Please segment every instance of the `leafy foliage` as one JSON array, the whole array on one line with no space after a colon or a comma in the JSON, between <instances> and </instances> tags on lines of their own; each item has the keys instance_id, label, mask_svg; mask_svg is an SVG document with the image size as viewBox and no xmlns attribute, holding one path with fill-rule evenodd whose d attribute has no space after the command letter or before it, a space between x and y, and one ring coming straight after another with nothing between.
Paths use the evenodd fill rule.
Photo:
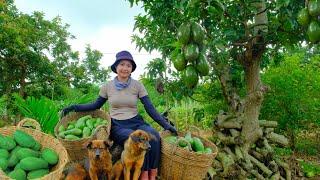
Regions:
<instances>
[{"instance_id":1,"label":"leafy foliage","mask_svg":"<svg viewBox=\"0 0 320 180\"><path fill-rule=\"evenodd\" d=\"M0 117L4 116L6 112L7 99L7 95L4 95L0 97Z\"/></svg>"},{"instance_id":2,"label":"leafy foliage","mask_svg":"<svg viewBox=\"0 0 320 180\"><path fill-rule=\"evenodd\" d=\"M170 91L166 90L164 94L160 94L156 91L155 86L154 80L145 77L141 79L148 92L150 98L157 110L161 113L169 109L169 119L174 122L179 130L187 130L189 125L196 125L203 128L210 128L215 115L222 109L226 110L227 108L225 103L221 95L219 90L219 86L213 87L215 85L207 83L198 87L195 91L193 95L189 95L193 98L186 98L181 95L181 99L176 99L171 93L175 91ZM147 115L141 103L138 103L138 109L139 113L144 117L144 119L158 129L162 129ZM178 87L180 84L173 81L169 81L169 86L173 85ZM176 92L177 94L183 92Z\"/></svg>"},{"instance_id":3,"label":"leafy foliage","mask_svg":"<svg viewBox=\"0 0 320 180\"><path fill-rule=\"evenodd\" d=\"M160 77L164 78L165 69L166 71L166 66L165 61L161 60L163 59L157 58L155 59L154 59L148 63L145 69L147 70L147 77L150 79L156 79Z\"/></svg>"},{"instance_id":4,"label":"leafy foliage","mask_svg":"<svg viewBox=\"0 0 320 180\"><path fill-rule=\"evenodd\" d=\"M274 120L278 121L281 129L288 128L300 128L306 125L306 121L320 124L319 119L320 95L319 97L320 83L320 74L318 73L319 67L320 57L319 55L309 58L304 54L298 53L285 55L284 60L279 66L271 67L263 76L263 81L271 87L271 92L266 95L264 105L263 103L261 118L266 119ZM307 61L304 60L306 56Z\"/></svg>"},{"instance_id":5,"label":"leafy foliage","mask_svg":"<svg viewBox=\"0 0 320 180\"><path fill-rule=\"evenodd\" d=\"M82 63L72 63L70 70L72 74L73 80L71 84L75 87L78 88L83 89L84 92L87 92L90 87L91 84L100 84L104 82L110 77L109 73L110 75L111 70L100 67L100 61L103 55L102 53L96 50L91 49L90 45L87 45L86 48L85 53L86 55L82 61Z\"/></svg>"},{"instance_id":6,"label":"leafy foliage","mask_svg":"<svg viewBox=\"0 0 320 180\"><path fill-rule=\"evenodd\" d=\"M60 96L56 103L60 105L58 106L62 108L64 107L75 104L82 104L89 103L95 100L98 96L99 91L99 87L93 85L92 87L91 85L85 93L80 89L78 88L68 88L65 93L65 95L61 97Z\"/></svg>"},{"instance_id":7,"label":"leafy foliage","mask_svg":"<svg viewBox=\"0 0 320 180\"><path fill-rule=\"evenodd\" d=\"M21 95L24 95L26 86L34 83L44 88L62 77L57 73L58 71L57 66L55 66L50 62L48 54L52 55L53 57L64 56L66 61L71 53L70 48L66 41L67 39L73 37L65 29L69 26L61 24L61 19L57 17L50 21L44 19L44 14L40 12L35 12L31 15L21 13L17 10L12 1L1 1L1 8L2 12L0 16L1 22L0 31L2 32L2 36L0 36L0 59L2 75L0 78L1 85L0 92L9 94L12 92L19 90ZM63 59L59 59L60 63L56 62L58 64L64 64Z\"/></svg>"},{"instance_id":8,"label":"leafy foliage","mask_svg":"<svg viewBox=\"0 0 320 180\"><path fill-rule=\"evenodd\" d=\"M295 149L296 151L301 153L304 154L314 156L318 155L318 154L320 150L318 147L318 142L313 141L308 139L301 139L297 140L297 141L295 145Z\"/></svg>"},{"instance_id":9,"label":"leafy foliage","mask_svg":"<svg viewBox=\"0 0 320 180\"><path fill-rule=\"evenodd\" d=\"M97 86L91 86L87 94L78 89L68 89L64 97L60 97L55 100L49 99L43 96L37 97L29 96L25 99L18 95L19 94L14 94L14 104L18 111L17 113L22 114L22 116L32 118L38 121L41 126L42 130L47 133L53 133L55 126L59 120L60 111L65 107L74 104L84 104L89 103L93 101L97 98L99 89ZM108 109L108 103L106 103L103 108L107 111Z\"/></svg>"},{"instance_id":10,"label":"leafy foliage","mask_svg":"<svg viewBox=\"0 0 320 180\"><path fill-rule=\"evenodd\" d=\"M110 70L100 67L100 61L103 53L93 49L87 44L84 59L79 59L79 52L72 51L71 47L68 43L68 40L75 38L68 30L69 25L62 23L62 19L58 16L50 20L45 19L45 13L35 11L31 14L26 14L19 11L12 0L0 1L0 73L0 94L6 94L7 98L5 110L8 112L12 110L12 93L19 93L21 97L25 98L31 96L38 98L45 96L53 100L58 99L59 100L68 93L68 90L71 86L77 88L84 93L88 93L93 83L99 84L105 81L109 76Z\"/></svg>"},{"instance_id":11,"label":"leafy foliage","mask_svg":"<svg viewBox=\"0 0 320 180\"><path fill-rule=\"evenodd\" d=\"M134 35L133 39L137 44L138 48L143 48L148 51L157 50L161 52L164 58L167 58L172 61L169 57L174 50L181 47L181 43L176 43L177 35L177 30L182 23L195 22L201 25L205 30L204 52L210 65L210 71L215 75L210 77L209 83L215 83L218 78L222 92L222 94L229 107L232 112L244 110L245 121L243 122L244 130L249 131L243 134L249 134L259 127L252 127L252 122L257 121L259 117L257 113L249 115L250 112L259 112L263 97L259 99L255 106L250 106L247 102L242 109L241 99L240 101L241 94L245 95L243 102L256 100L256 97L252 98L249 96L261 93L263 96L264 86L260 79L260 64L265 65L262 67L267 67L269 62L267 59L283 50L289 49L295 46L300 46L301 41L305 39L303 29L297 25L296 19L296 15L300 9L304 6L304 2L296 0L286 1L279 1L275 3L271 1L230 1L226 0L222 1L215 0L211 1L201 1L197 0L185 1L180 1L168 0L170 1L128 0L132 5L141 2L146 13L137 15L134 29L139 31L140 35ZM189 88L178 86L175 88L170 88L173 96L182 99L181 96L191 96L195 92L177 93ZM182 77L172 75L178 79ZM184 90L178 92L179 88ZM251 138L246 139L250 140L255 141Z\"/></svg>"},{"instance_id":12,"label":"leafy foliage","mask_svg":"<svg viewBox=\"0 0 320 180\"><path fill-rule=\"evenodd\" d=\"M14 103L24 117L27 117L32 118L38 121L40 125L43 132L53 134L54 132L54 128L57 123L59 119L58 113L59 109L55 103L45 97L41 97L40 99L37 99L33 97L29 97L25 100L21 97L15 93L14 98L15 96L15 101Z\"/></svg>"},{"instance_id":13,"label":"leafy foliage","mask_svg":"<svg viewBox=\"0 0 320 180\"><path fill-rule=\"evenodd\" d=\"M293 151L289 148L284 148L274 147L275 153L276 156L279 157L289 156L293 154Z\"/></svg>"},{"instance_id":14,"label":"leafy foliage","mask_svg":"<svg viewBox=\"0 0 320 180\"><path fill-rule=\"evenodd\" d=\"M310 178L316 176L316 175L320 175L320 165L318 164L313 163L301 160L300 159L299 163L301 167L303 172L304 172L305 176Z\"/></svg>"},{"instance_id":15,"label":"leafy foliage","mask_svg":"<svg viewBox=\"0 0 320 180\"><path fill-rule=\"evenodd\" d=\"M160 51L166 57L175 48L174 43L176 36L176 31L180 24L184 22L195 21L200 22L206 28L207 44L210 50L220 49L220 52L228 47L233 48L227 50L235 50L229 52L232 56L237 55L232 52L240 52L244 49L232 43L241 43L247 41L245 33L253 33L258 25L254 24L254 16L258 13L254 2L245 1L241 3L230 1L220 1L216 0L210 1L201 1L197 0L187 1L166 1L130 0L131 6L135 3L142 2L146 14L141 14L136 17L135 29L144 34L143 37L136 35L133 36L134 41L136 41L139 48L143 48L149 51L156 49ZM303 38L302 28L297 25L296 19L296 15L300 9L304 6L304 2L296 0L289 1L278 1L274 3L270 1L265 1L266 5L266 10L268 18L268 32L265 37L268 44L275 45L268 47L270 51L279 49L275 47L284 45L290 47Z\"/></svg>"}]
</instances>

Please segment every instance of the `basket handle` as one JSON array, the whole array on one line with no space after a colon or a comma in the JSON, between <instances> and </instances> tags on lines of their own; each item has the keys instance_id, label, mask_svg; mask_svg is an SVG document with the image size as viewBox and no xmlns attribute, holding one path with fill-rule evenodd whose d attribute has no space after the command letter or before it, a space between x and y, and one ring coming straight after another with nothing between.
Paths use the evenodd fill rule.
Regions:
<instances>
[{"instance_id":1,"label":"basket handle","mask_svg":"<svg viewBox=\"0 0 320 180\"><path fill-rule=\"evenodd\" d=\"M193 125L191 125L188 127L188 131L190 131L192 135L193 133L196 134L198 136L200 136L200 128L197 127Z\"/></svg>"},{"instance_id":2,"label":"basket handle","mask_svg":"<svg viewBox=\"0 0 320 180\"><path fill-rule=\"evenodd\" d=\"M95 130L93 134L93 136L95 139L106 140L110 138L110 127L112 126L108 125L99 125Z\"/></svg>"},{"instance_id":3,"label":"basket handle","mask_svg":"<svg viewBox=\"0 0 320 180\"><path fill-rule=\"evenodd\" d=\"M20 121L19 122L17 125L18 128L24 127L25 128L31 128L41 131L41 127L39 123L34 119L30 118L25 118Z\"/></svg>"}]
</instances>

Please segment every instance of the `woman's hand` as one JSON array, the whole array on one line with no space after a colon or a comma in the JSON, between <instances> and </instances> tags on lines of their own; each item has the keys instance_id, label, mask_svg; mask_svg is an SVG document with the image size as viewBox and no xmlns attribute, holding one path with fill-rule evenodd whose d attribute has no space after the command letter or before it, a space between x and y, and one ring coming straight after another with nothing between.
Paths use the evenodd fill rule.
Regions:
<instances>
[{"instance_id":1,"label":"woman's hand","mask_svg":"<svg viewBox=\"0 0 320 180\"><path fill-rule=\"evenodd\" d=\"M174 126L170 126L165 130L169 130L174 136L178 136L178 134L176 128Z\"/></svg>"},{"instance_id":2,"label":"woman's hand","mask_svg":"<svg viewBox=\"0 0 320 180\"><path fill-rule=\"evenodd\" d=\"M72 105L70 106L69 106L63 109L62 110L60 114L61 118L65 116L71 112L75 111L75 107Z\"/></svg>"}]
</instances>

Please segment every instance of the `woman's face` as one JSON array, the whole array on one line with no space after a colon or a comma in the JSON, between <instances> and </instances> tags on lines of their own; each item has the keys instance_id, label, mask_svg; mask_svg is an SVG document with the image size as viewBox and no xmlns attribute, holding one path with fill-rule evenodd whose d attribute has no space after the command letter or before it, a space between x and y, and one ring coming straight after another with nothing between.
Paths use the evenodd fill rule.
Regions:
<instances>
[{"instance_id":1,"label":"woman's face","mask_svg":"<svg viewBox=\"0 0 320 180\"><path fill-rule=\"evenodd\" d=\"M130 75L132 71L132 63L128 60L121 60L119 64L117 65L116 70L116 71L118 75L118 77L123 78L128 78Z\"/></svg>"}]
</instances>

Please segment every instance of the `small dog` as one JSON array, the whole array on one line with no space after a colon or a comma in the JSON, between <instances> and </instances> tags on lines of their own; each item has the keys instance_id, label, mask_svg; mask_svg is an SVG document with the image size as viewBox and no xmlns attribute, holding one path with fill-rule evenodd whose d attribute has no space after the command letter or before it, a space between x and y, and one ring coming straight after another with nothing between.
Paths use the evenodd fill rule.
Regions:
<instances>
[{"instance_id":1,"label":"small dog","mask_svg":"<svg viewBox=\"0 0 320 180\"><path fill-rule=\"evenodd\" d=\"M109 142L102 140L91 140L87 145L89 161L89 175L91 179L92 180L97 180L101 178L99 177L105 178L106 176L108 180L111 180L112 174L112 158L109 150L110 146L111 148L112 142L108 141Z\"/></svg>"},{"instance_id":2,"label":"small dog","mask_svg":"<svg viewBox=\"0 0 320 180\"><path fill-rule=\"evenodd\" d=\"M79 163L75 163L68 166L70 167L63 172L63 176L59 179L62 180L88 180L90 179L88 174L84 167Z\"/></svg>"},{"instance_id":3,"label":"small dog","mask_svg":"<svg viewBox=\"0 0 320 180\"><path fill-rule=\"evenodd\" d=\"M152 139L157 139L148 133L142 130L136 130L130 134L124 145L124 150L123 150L121 155L121 159L116 162L113 167L113 178L117 180L119 180L123 171L124 179L126 180L130 180L131 174L130 174L132 169L133 171L133 180L138 180L141 172L141 169L143 165L146 152L151 148L149 141Z\"/></svg>"}]
</instances>

